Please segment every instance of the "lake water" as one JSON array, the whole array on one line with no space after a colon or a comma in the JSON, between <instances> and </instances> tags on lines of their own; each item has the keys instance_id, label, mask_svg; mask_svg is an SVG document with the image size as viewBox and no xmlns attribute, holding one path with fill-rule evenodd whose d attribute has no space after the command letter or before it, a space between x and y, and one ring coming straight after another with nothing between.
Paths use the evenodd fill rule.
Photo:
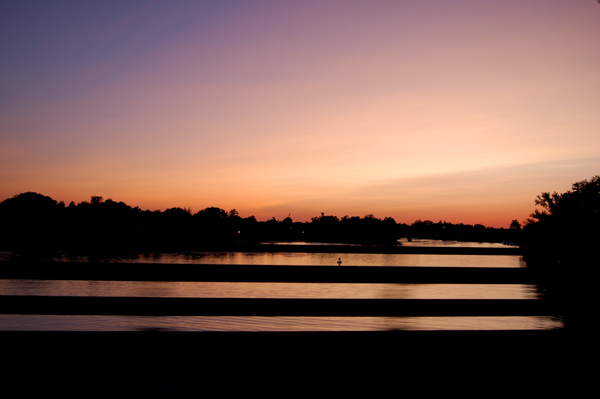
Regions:
<instances>
[{"instance_id":1,"label":"lake water","mask_svg":"<svg viewBox=\"0 0 600 399\"><path fill-rule=\"evenodd\" d=\"M60 262L85 262L90 261L126 263L207 264L267 265L305 265L314 266L337 265L337 261L341 258L343 266L449 266L472 267L526 267L522 256L481 255L435 255L413 254L370 254L348 253L316 253L294 252L179 252L177 253L126 253L119 256L100 257L80 256L65 254L59 254L53 260ZM0 260L9 260L9 253L0 254Z\"/></svg>"},{"instance_id":2,"label":"lake water","mask_svg":"<svg viewBox=\"0 0 600 399\"><path fill-rule=\"evenodd\" d=\"M415 284L335 284L162 282L69 281L21 280L0 280L0 295L130 296L141 297L280 298L401 298L424 299L538 299L536 287L531 285ZM180 317L0 315L0 330L89 331L174 330L181 331L292 331L391 330L395 329L416 330L456 330L549 329L562 327L562 321L548 317L309 317ZM132 254L102 259L83 257L58 256L57 261L77 261L98 260L127 263L176 263L207 264L301 265L335 265L339 257L345 266L426 266L525 267L521 256L352 254L342 253L197 253L187 252L166 254Z\"/></svg>"}]
</instances>

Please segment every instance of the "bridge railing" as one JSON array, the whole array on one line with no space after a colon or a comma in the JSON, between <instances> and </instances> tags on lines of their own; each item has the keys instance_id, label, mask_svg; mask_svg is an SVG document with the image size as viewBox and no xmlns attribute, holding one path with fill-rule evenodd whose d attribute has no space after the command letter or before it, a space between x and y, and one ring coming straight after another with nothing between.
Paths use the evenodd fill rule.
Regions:
<instances>
[{"instance_id":1,"label":"bridge railing","mask_svg":"<svg viewBox=\"0 0 600 399\"><path fill-rule=\"evenodd\" d=\"M479 387L491 385L502 388L525 384L538 390L549 379L561 386L571 383L564 377L573 371L572 347L578 344L566 330L540 330L536 331L338 331L316 332L194 332L172 331L86 332L62 331L0 331L0 337L8 346L4 359L13 365L5 381L10 384L23 384L30 380L44 386L87 388L91 386L141 390L167 389L280 389L324 387L339 390L366 389L370 392L395 386L414 390L425 384L443 391L451 387ZM536 300L334 299L200 298L89 297L0 295L0 316L55 315L172 316L341 317L562 316L561 304ZM0 265L0 279L68 280L177 281L393 283L509 284L533 284L537 278L526 269L500 268L290 266L56 263L17 264L8 262ZM579 370L584 377L586 370Z\"/></svg>"}]
</instances>

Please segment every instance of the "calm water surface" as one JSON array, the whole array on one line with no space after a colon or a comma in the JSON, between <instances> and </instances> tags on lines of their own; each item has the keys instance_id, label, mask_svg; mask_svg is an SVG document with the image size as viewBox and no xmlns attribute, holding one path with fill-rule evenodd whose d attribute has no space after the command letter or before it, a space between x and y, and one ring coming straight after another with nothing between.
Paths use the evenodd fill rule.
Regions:
<instances>
[{"instance_id":1,"label":"calm water surface","mask_svg":"<svg viewBox=\"0 0 600 399\"><path fill-rule=\"evenodd\" d=\"M81 281L0 280L0 295L128 296L145 297L324 298L399 298L426 299L538 299L535 286L525 285L393 284L336 284L153 282ZM140 330L217 331L265 331L384 330L397 329L420 330L549 329L562 327L562 321L547 317L398 317L394 318L356 317L178 317L94 316L0 315L0 330L119 331ZM127 263L184 263L203 264L321 265L334 265L340 257L345 266L359 265L376 266L448 266L523 267L524 263L521 256L427 255L350 254L280 253L187 253L166 254L135 254L101 259L61 256L57 261L77 261L98 260Z\"/></svg>"},{"instance_id":2,"label":"calm water surface","mask_svg":"<svg viewBox=\"0 0 600 399\"><path fill-rule=\"evenodd\" d=\"M129 263L174 263L197 264L282 265L308 265L312 266L327 265L336 265L340 257L344 266L450 266L473 267L526 267L522 256L506 255L433 255L411 254L364 254L342 253L314 253L292 252L288 253L242 252L180 252L178 253L131 253L118 256L100 257L59 255L54 260L62 262L82 262L91 261Z\"/></svg>"}]
</instances>

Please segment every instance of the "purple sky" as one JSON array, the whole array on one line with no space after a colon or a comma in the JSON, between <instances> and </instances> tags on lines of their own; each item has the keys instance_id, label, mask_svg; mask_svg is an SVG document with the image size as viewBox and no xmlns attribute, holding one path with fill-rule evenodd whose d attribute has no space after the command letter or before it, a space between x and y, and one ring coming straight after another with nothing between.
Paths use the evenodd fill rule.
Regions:
<instances>
[{"instance_id":1,"label":"purple sky","mask_svg":"<svg viewBox=\"0 0 600 399\"><path fill-rule=\"evenodd\" d=\"M592 0L459 1L1 1L0 5L0 200L31 190L66 202L87 200L94 194L149 210L191 206L193 212L209 206L238 210L243 217L253 214L260 220L290 216L301 222L319 214L392 216L399 222L410 223L419 218L507 227L512 219L524 220L535 208L534 197L542 191L567 191L573 183L600 173L600 4Z\"/></svg>"}]
</instances>

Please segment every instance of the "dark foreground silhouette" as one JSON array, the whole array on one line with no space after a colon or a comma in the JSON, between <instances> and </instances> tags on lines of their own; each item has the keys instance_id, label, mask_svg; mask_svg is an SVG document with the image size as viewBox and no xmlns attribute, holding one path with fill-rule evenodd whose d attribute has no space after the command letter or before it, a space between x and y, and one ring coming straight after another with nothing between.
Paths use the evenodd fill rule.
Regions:
<instances>
[{"instance_id":1,"label":"dark foreground silhouette","mask_svg":"<svg viewBox=\"0 0 600 399\"><path fill-rule=\"evenodd\" d=\"M234 332L136 331L114 332L40 331L0 331L0 338L7 343L2 359L10 367L3 373L5 389L27 387L27 391L46 393L50 390L80 394L87 391L183 394L203 392L216 394L257 392L277 396L340 394L385 395L392 389L398 394L447 394L451 392L480 396L488 392L525 395L578 394L595 385L596 372L583 358L597 358L598 349L595 332L568 329L520 331L410 331ZM267 317L294 316L316 317L487 316L535 316L562 315L560 304L535 300L347 299L89 297L0 296L0 312L6 316L48 315L96 317L106 315L158 317L256 316ZM68 263L7 263L0 265L0 278L38 280L136 280L274 282L414 283L507 284L534 283L536 275L526 268L466 268L311 266L177 265Z\"/></svg>"},{"instance_id":2,"label":"dark foreground silhouette","mask_svg":"<svg viewBox=\"0 0 600 399\"><path fill-rule=\"evenodd\" d=\"M280 396L337 394L386 395L392 390L397 394L446 394L453 392L480 397L488 392L536 396L584 393L595 385L597 371L584 360L596 358L599 353L595 331L559 329L522 331L402 331L242 332L129 331L123 332L30 331L0 331L0 338L7 343L2 359L10 367L4 373L5 389L27 387L27 391L80 393L89 391L176 394L202 393L221 394L233 393L247 395L251 392ZM561 315L563 309L550 301L526 300L316 299L238 298L75 297L0 296L0 309L4 315L53 315L94 317L108 315L158 317L163 316L196 317L219 316L393 317L404 316L524 316ZM0 268L0 278L112 280L121 278L154 281L158 278L185 281L343 282L352 284L390 282L417 283L502 284L531 283L536 275L523 268L457 268L312 266L176 265L47 263L22 265L7 263Z\"/></svg>"},{"instance_id":3,"label":"dark foreground silhouette","mask_svg":"<svg viewBox=\"0 0 600 399\"><path fill-rule=\"evenodd\" d=\"M455 393L483 396L492 392L521 397L537 397L584 393L594 386L596 375L592 367L582 362L586 357L598 355L581 342L571 342L566 331L549 330L545 331L427 331L327 332L210 332L196 333L152 331L101 333L97 332L0 332L0 337L6 342L11 342L13 352L3 355L4 363L11 366L5 374L5 388L27 387L27 391L85 393L90 390L117 393L130 391L137 394L160 393L177 394L185 392L198 394L239 392L246 395L250 392L288 397L300 394L320 397L326 394L370 394L389 395L391 390L397 395L416 393L422 395Z\"/></svg>"}]
</instances>

